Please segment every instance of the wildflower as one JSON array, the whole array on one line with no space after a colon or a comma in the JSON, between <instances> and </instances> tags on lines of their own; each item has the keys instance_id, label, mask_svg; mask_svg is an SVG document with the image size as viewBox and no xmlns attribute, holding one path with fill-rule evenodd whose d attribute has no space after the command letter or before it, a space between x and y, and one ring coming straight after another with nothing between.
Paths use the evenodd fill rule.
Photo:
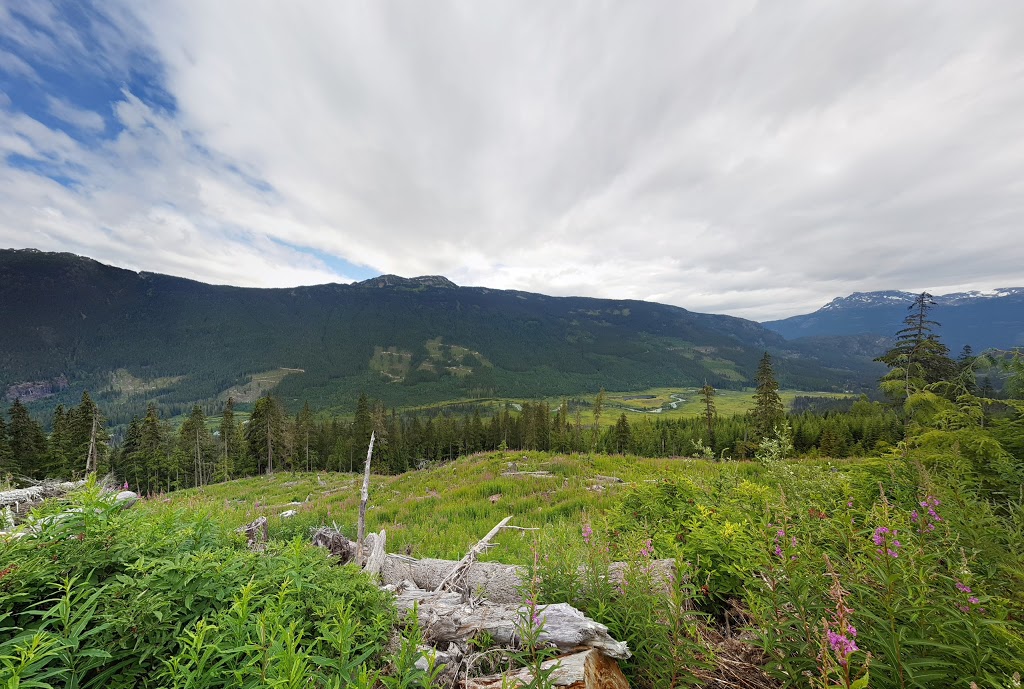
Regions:
<instances>
[{"instance_id":1,"label":"wildflower","mask_svg":"<svg viewBox=\"0 0 1024 689\"><path fill-rule=\"evenodd\" d=\"M968 602L974 605L978 605L979 604L979 600L976 596L972 596L968 598Z\"/></svg>"},{"instance_id":2,"label":"wildflower","mask_svg":"<svg viewBox=\"0 0 1024 689\"><path fill-rule=\"evenodd\" d=\"M957 590L963 593L972 593L971 587L966 585L959 581L955 581L955 586Z\"/></svg>"},{"instance_id":3,"label":"wildflower","mask_svg":"<svg viewBox=\"0 0 1024 689\"><path fill-rule=\"evenodd\" d=\"M129 491L129 484L126 480L123 485L123 490L127 491L128 489Z\"/></svg>"},{"instance_id":4,"label":"wildflower","mask_svg":"<svg viewBox=\"0 0 1024 689\"><path fill-rule=\"evenodd\" d=\"M643 548L641 549L640 554L643 557L649 558L653 555L654 551L651 539L648 539L645 544Z\"/></svg>"},{"instance_id":5,"label":"wildflower","mask_svg":"<svg viewBox=\"0 0 1024 689\"><path fill-rule=\"evenodd\" d=\"M853 638L854 634L847 636L834 631L830 629L827 633L828 642L840 665L846 666L848 656L859 650L858 646ZM846 633L850 633L849 627Z\"/></svg>"},{"instance_id":6,"label":"wildflower","mask_svg":"<svg viewBox=\"0 0 1024 689\"><path fill-rule=\"evenodd\" d=\"M585 523L582 528L582 537L585 544L589 546L593 532L591 527L589 523Z\"/></svg>"},{"instance_id":7,"label":"wildflower","mask_svg":"<svg viewBox=\"0 0 1024 689\"><path fill-rule=\"evenodd\" d=\"M883 526L878 526L872 536L872 540L877 547L877 552L881 555L886 555L893 558L898 558L898 550L902 544L894 538L898 534L898 530L891 530L887 527ZM890 541L890 535L893 539Z\"/></svg>"},{"instance_id":8,"label":"wildflower","mask_svg":"<svg viewBox=\"0 0 1024 689\"><path fill-rule=\"evenodd\" d=\"M847 506L848 508L852 508L854 503L853 499L851 497L847 502Z\"/></svg>"},{"instance_id":9,"label":"wildflower","mask_svg":"<svg viewBox=\"0 0 1024 689\"><path fill-rule=\"evenodd\" d=\"M873 542L876 546L880 546L884 545L885 541L885 536L891 532L887 527L881 526L877 527L872 537Z\"/></svg>"}]
</instances>

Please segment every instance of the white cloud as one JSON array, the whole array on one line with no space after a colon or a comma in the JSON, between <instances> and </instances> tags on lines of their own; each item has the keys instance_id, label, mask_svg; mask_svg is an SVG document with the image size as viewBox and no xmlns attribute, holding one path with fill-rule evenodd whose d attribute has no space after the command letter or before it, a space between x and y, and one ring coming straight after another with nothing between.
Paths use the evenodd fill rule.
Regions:
<instances>
[{"instance_id":1,"label":"white cloud","mask_svg":"<svg viewBox=\"0 0 1024 689\"><path fill-rule=\"evenodd\" d=\"M105 128L105 122L103 116L96 112L78 108L59 98L48 96L47 100L49 112L55 117L75 127L95 133L102 132Z\"/></svg>"},{"instance_id":2,"label":"white cloud","mask_svg":"<svg viewBox=\"0 0 1024 689\"><path fill-rule=\"evenodd\" d=\"M70 240L37 210L51 207L74 219L79 246L95 256L220 282L267 284L330 278L329 269L279 243L318 250L376 270L407 275L442 273L459 282L553 293L654 299L697 309L768 319L807 311L849 291L918 286L988 287L1019 284L1024 244L1015 239L1024 218L1024 43L1024 5L1009 0L974 3L914 2L664 3L282 3L248 0L195 3L125 3L101 28L107 65L124 64L136 43L161 64L178 109L173 118L153 112L130 96L116 111L126 133L96 153L44 132L16 135L38 147L51 137L58 156L87 170L77 191L46 183L21 170L3 170L20 187L1 191L3 228L31 227L53 247ZM204 257L213 245L230 247L242 257L228 265ZM38 54L52 54L51 42L24 32L15 37Z\"/></svg>"}]
</instances>

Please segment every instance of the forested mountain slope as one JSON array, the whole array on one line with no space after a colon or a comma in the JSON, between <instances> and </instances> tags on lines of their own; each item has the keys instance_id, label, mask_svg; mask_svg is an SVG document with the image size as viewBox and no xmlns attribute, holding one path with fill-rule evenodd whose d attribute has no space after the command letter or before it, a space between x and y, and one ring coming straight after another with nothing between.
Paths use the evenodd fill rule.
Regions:
<instances>
[{"instance_id":1,"label":"forested mountain slope","mask_svg":"<svg viewBox=\"0 0 1024 689\"><path fill-rule=\"evenodd\" d=\"M350 285L333 284L287 289L259 289L209 285L175 277L124 270L78 256L25 250L2 250L0 262L0 393L29 400L49 396L72 398L86 386L108 402L153 399L165 404L186 404L237 392L256 373L290 405L304 399L320 407L348 404L363 390L393 405L488 395L534 397L608 388L624 390L660 385L695 385L706 380L716 387L740 387L750 382L761 352L777 353L777 373L783 386L827 390L873 382L874 371L866 372L863 361L843 362L814 357L757 323L733 317L693 313L681 308L640 301L550 297L538 294L458 286L439 276L409 279L385 276Z\"/></svg>"}]
</instances>

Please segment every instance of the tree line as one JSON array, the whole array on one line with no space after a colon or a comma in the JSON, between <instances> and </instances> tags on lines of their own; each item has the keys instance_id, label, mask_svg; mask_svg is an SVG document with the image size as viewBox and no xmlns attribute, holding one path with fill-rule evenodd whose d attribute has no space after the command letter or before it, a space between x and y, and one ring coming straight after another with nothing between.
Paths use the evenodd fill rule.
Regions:
<instances>
[{"instance_id":1,"label":"tree line","mask_svg":"<svg viewBox=\"0 0 1024 689\"><path fill-rule=\"evenodd\" d=\"M144 417L133 417L118 438L111 439L101 410L86 391L75 408L56 407L49 435L18 400L0 418L0 477L76 477L93 470L108 472L144 492L166 491L278 471L356 471L372 433L376 433L375 470L393 474L481 451L532 450L571 453L603 452L655 457L700 456L719 459L752 457L762 442L784 428L796 454L838 457L876 453L892 448L906 437L908 415L902 404L913 392L927 388L955 400L965 394L986 400L987 421L1006 447L1024 446L1024 439L1015 431L1019 421L1008 406L999 407L990 384L977 385L979 359L966 348L957 361L950 358L927 314L933 303L926 293L917 297L893 348L879 359L891 369L881 382L890 402L869 401L866 397L816 408L804 405L786 414L769 354L764 353L758 365L751 413L721 417L715 409L715 388L707 383L699 390L703 411L698 417L671 419L652 417L631 420L623 413L610 425L601 423L605 410L603 389L591 405L524 401L517 410L507 405L485 417L477 407L470 413L435 416L394 410L361 394L351 419L317 417L308 404L291 416L277 399L268 395L257 400L248 419L237 419L234 401L229 399L213 418L197 404L177 428L151 402ZM1009 372L1006 393L1024 396L1024 363L1017 355L1003 362Z\"/></svg>"}]
</instances>

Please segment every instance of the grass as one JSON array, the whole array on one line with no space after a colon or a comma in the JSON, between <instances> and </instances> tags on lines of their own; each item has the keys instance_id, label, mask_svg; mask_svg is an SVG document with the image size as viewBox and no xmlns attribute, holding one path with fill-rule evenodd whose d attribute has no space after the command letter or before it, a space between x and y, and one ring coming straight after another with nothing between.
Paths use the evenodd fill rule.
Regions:
<instances>
[{"instance_id":1,"label":"grass","mask_svg":"<svg viewBox=\"0 0 1024 689\"><path fill-rule=\"evenodd\" d=\"M476 455L430 469L393 476L372 476L367 528L371 531L387 530L388 550L415 556L457 559L503 517L513 515L512 524L523 527L543 527L548 533L578 534L584 513L597 514L610 508L628 486L681 476L700 482L737 481L759 475L763 469L754 463L717 464L693 459L657 459L608 455L559 455L537 452ZM250 522L260 516L268 516L272 536L282 538L305 534L313 527L335 523L350 539L355 537L361 475L323 472L319 474L289 473L242 479L171 494L162 501L192 510L216 506L221 519L233 527ZM532 538L529 532L505 531L495 541L501 546L484 555L484 559L523 563L529 562ZM513 462L519 471L549 471L553 477L521 477L501 476ZM279 515L290 508L298 511L298 516L283 520ZM621 478L622 484L602 481L599 476Z\"/></svg>"}]
</instances>

